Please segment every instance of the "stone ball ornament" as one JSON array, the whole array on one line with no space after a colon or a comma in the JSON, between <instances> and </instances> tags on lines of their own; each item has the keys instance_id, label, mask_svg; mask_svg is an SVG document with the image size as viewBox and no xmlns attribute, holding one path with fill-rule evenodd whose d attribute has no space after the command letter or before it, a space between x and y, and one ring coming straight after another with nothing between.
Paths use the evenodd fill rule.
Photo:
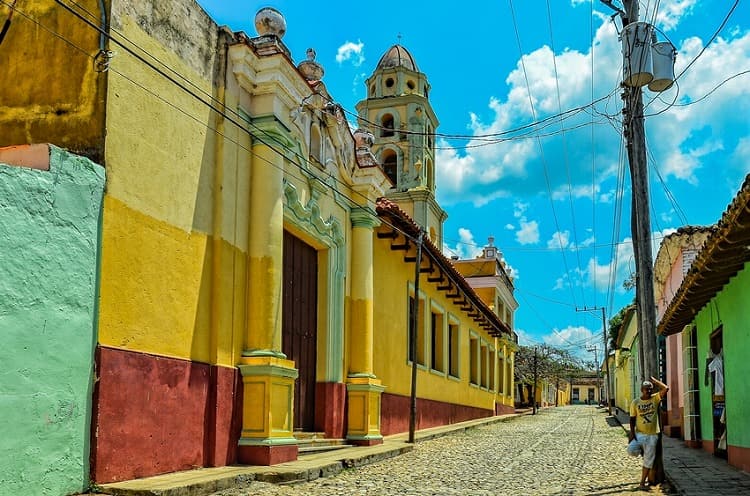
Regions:
<instances>
[{"instance_id":1,"label":"stone ball ornament","mask_svg":"<svg viewBox=\"0 0 750 496\"><path fill-rule=\"evenodd\" d=\"M286 34L286 22L282 14L277 10L271 7L263 7L256 13L254 22L256 30L259 36L263 36L274 35L281 38Z\"/></svg>"}]
</instances>

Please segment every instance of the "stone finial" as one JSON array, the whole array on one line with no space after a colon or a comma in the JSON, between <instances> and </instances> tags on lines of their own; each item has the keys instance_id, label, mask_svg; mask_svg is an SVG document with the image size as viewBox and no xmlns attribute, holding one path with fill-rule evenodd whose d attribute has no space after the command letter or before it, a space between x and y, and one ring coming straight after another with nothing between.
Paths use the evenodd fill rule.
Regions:
<instances>
[{"instance_id":1,"label":"stone finial","mask_svg":"<svg viewBox=\"0 0 750 496\"><path fill-rule=\"evenodd\" d=\"M361 148L369 150L374 143L374 135L367 129L360 128L355 130L353 134L356 148L359 149Z\"/></svg>"},{"instance_id":2,"label":"stone finial","mask_svg":"<svg viewBox=\"0 0 750 496\"><path fill-rule=\"evenodd\" d=\"M308 81L317 81L321 80L324 74L324 69L316 60L315 62L316 53L313 48L308 48L306 52L307 59L298 64L298 69L303 76Z\"/></svg>"},{"instance_id":3,"label":"stone finial","mask_svg":"<svg viewBox=\"0 0 750 496\"><path fill-rule=\"evenodd\" d=\"M281 39L286 34L286 22L282 14L277 10L271 7L265 7L256 12L254 23L259 36L264 36L273 35Z\"/></svg>"}]
</instances>

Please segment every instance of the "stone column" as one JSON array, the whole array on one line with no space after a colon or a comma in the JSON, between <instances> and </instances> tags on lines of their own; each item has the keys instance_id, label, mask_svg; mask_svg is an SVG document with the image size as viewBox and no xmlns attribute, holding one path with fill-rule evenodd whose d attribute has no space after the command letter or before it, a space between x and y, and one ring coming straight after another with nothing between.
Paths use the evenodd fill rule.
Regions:
<instances>
[{"instance_id":1,"label":"stone column","mask_svg":"<svg viewBox=\"0 0 750 496\"><path fill-rule=\"evenodd\" d=\"M381 394L384 388L373 372L373 234L373 228L379 225L379 220L370 212L360 207L351 212L352 230L351 293L351 317L349 369L347 380L348 408L348 424L347 439L354 444L371 445L383 443L380 431L380 404Z\"/></svg>"},{"instance_id":2,"label":"stone column","mask_svg":"<svg viewBox=\"0 0 750 496\"><path fill-rule=\"evenodd\" d=\"M257 465L269 465L297 459L298 451L293 429L294 382L298 374L293 364L282 352L282 330L283 222L283 181L284 159L277 151L262 143L253 145L253 157L251 168L248 262L247 326L243 353L239 366L243 379L243 422L238 454L239 462ZM276 140L269 138L275 131L267 130L264 134L266 142L284 142L282 137Z\"/></svg>"}]
</instances>

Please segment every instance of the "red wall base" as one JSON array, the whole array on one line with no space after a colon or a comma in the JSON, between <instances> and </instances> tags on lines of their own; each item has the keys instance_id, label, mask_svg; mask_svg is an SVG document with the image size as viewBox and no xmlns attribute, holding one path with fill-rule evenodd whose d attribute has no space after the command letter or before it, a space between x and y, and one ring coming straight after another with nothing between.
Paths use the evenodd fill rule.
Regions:
<instances>
[{"instance_id":1,"label":"red wall base","mask_svg":"<svg viewBox=\"0 0 750 496\"><path fill-rule=\"evenodd\" d=\"M746 472L750 472L750 448L739 447L728 445L727 455L729 464Z\"/></svg>"},{"instance_id":2,"label":"red wall base","mask_svg":"<svg viewBox=\"0 0 750 496\"><path fill-rule=\"evenodd\" d=\"M241 427L242 403L241 377L236 369L103 347L98 347L96 354L97 381L94 392L92 428L91 477L97 483L115 482L205 466L220 466L235 463Z\"/></svg>"},{"instance_id":3,"label":"red wall base","mask_svg":"<svg viewBox=\"0 0 750 496\"><path fill-rule=\"evenodd\" d=\"M515 413L515 407L506 405L498 404L496 404L495 413L497 415L504 415L511 414Z\"/></svg>"},{"instance_id":4,"label":"red wall base","mask_svg":"<svg viewBox=\"0 0 750 496\"><path fill-rule=\"evenodd\" d=\"M714 441L712 440L702 440L702 443L703 449L709 453L713 454L714 452Z\"/></svg>"},{"instance_id":5,"label":"red wall base","mask_svg":"<svg viewBox=\"0 0 750 496\"><path fill-rule=\"evenodd\" d=\"M358 446L373 446L383 444L383 438L377 439L358 440L354 439L347 439L347 443Z\"/></svg>"},{"instance_id":6,"label":"red wall base","mask_svg":"<svg viewBox=\"0 0 750 496\"><path fill-rule=\"evenodd\" d=\"M417 413L416 426L417 430L460 422L475 419L494 416L492 410L423 399L417 399ZM410 397L383 393L381 399L381 433L383 436L409 431Z\"/></svg>"},{"instance_id":7,"label":"red wall base","mask_svg":"<svg viewBox=\"0 0 750 496\"><path fill-rule=\"evenodd\" d=\"M240 445L238 449L238 460L241 464L268 466L291 461L297 460L298 456L298 447L295 443L291 445L275 446L244 446Z\"/></svg>"},{"instance_id":8,"label":"red wall base","mask_svg":"<svg viewBox=\"0 0 750 496\"><path fill-rule=\"evenodd\" d=\"M315 430L321 432L325 432L326 437L332 439L340 439L344 437L346 423L345 419L346 385L343 383L334 383L316 383L315 412Z\"/></svg>"}]
</instances>

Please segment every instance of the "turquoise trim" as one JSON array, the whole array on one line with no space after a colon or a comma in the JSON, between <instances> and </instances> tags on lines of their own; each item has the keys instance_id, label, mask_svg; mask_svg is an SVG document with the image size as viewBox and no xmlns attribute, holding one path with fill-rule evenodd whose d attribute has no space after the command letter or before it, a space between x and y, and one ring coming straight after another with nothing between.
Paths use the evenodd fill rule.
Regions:
<instances>
[{"instance_id":1,"label":"turquoise trim","mask_svg":"<svg viewBox=\"0 0 750 496\"><path fill-rule=\"evenodd\" d=\"M261 350L245 350L241 353L243 357L271 357L283 359L287 359L287 357L283 352L266 349Z\"/></svg>"},{"instance_id":2,"label":"turquoise trim","mask_svg":"<svg viewBox=\"0 0 750 496\"><path fill-rule=\"evenodd\" d=\"M324 377L318 378L318 382L343 382L343 361L344 303L344 280L346 263L345 236L339 221L331 215L327 220L323 220L317 200L324 190L319 182L312 180L310 199L306 205L302 205L297 188L284 179L284 220L307 234L327 247L328 267L326 286L328 305L326 309L327 314L325 320L327 340L325 344L326 358Z\"/></svg>"},{"instance_id":3,"label":"turquoise trim","mask_svg":"<svg viewBox=\"0 0 750 496\"><path fill-rule=\"evenodd\" d=\"M381 224L381 221L373 211L364 207L358 207L352 209L350 213L350 219L353 227L357 227L373 229Z\"/></svg>"},{"instance_id":4,"label":"turquoise trim","mask_svg":"<svg viewBox=\"0 0 750 496\"><path fill-rule=\"evenodd\" d=\"M377 377L373 374L361 373L352 373L354 374L350 374L346 377L351 378L375 378Z\"/></svg>"},{"instance_id":5,"label":"turquoise trim","mask_svg":"<svg viewBox=\"0 0 750 496\"><path fill-rule=\"evenodd\" d=\"M239 365L238 367L243 377L261 376L266 377L283 377L295 379L298 377L298 369L283 367L276 365Z\"/></svg>"},{"instance_id":6,"label":"turquoise trim","mask_svg":"<svg viewBox=\"0 0 750 496\"><path fill-rule=\"evenodd\" d=\"M273 148L277 151L283 151L285 159L296 164L303 164L307 169L307 161L301 161L300 158L305 156L299 142L284 123L272 114L263 115L254 117L240 107L237 112L242 119L249 124L247 130L250 134L253 145L264 144Z\"/></svg>"},{"instance_id":7,"label":"turquoise trim","mask_svg":"<svg viewBox=\"0 0 750 496\"><path fill-rule=\"evenodd\" d=\"M380 435L361 435L363 436L355 435L347 435L346 439L349 440L365 441L376 440L382 440L384 436Z\"/></svg>"},{"instance_id":8,"label":"turquoise trim","mask_svg":"<svg viewBox=\"0 0 750 496\"><path fill-rule=\"evenodd\" d=\"M376 392L380 393L385 392L386 386L374 384L353 384L347 383L347 391L357 391L372 392Z\"/></svg>"},{"instance_id":9,"label":"turquoise trim","mask_svg":"<svg viewBox=\"0 0 750 496\"><path fill-rule=\"evenodd\" d=\"M283 446L294 445L298 444L298 440L294 437L286 438L252 438L240 437L238 444L242 446L259 446L263 447L268 446Z\"/></svg>"}]
</instances>

